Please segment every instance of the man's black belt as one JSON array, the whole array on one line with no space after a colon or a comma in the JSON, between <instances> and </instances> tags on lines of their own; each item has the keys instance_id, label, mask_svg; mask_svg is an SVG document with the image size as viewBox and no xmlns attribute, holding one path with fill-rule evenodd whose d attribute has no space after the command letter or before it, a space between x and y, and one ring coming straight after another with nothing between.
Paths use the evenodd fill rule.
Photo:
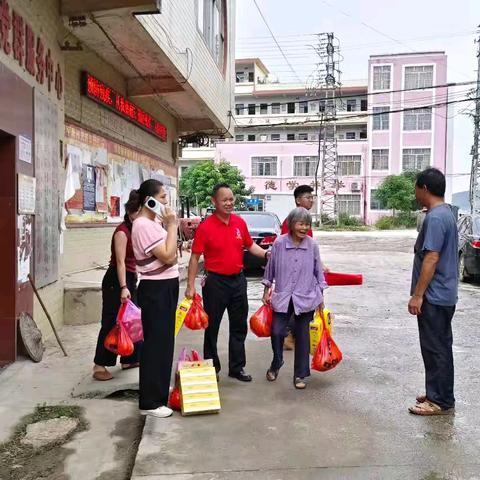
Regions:
<instances>
[{"instance_id":1,"label":"man's black belt","mask_svg":"<svg viewBox=\"0 0 480 480\"><path fill-rule=\"evenodd\" d=\"M242 275L243 275L243 270L238 273L228 275L215 272L211 271L206 271L206 274L209 275L214 275L227 278L236 278Z\"/></svg>"}]
</instances>

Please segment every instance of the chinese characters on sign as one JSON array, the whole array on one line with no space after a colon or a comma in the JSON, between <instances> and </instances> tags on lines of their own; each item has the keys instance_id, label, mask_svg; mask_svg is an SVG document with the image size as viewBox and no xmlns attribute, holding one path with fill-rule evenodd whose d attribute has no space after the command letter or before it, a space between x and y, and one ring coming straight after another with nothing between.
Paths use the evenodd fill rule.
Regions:
<instances>
[{"instance_id":1,"label":"chinese characters on sign","mask_svg":"<svg viewBox=\"0 0 480 480\"><path fill-rule=\"evenodd\" d=\"M163 141L167 141L167 130L166 126L159 122L146 112L105 84L91 75L87 72L83 72L83 82L82 86L84 95L98 103L110 109L119 115L135 124Z\"/></svg>"},{"instance_id":2,"label":"chinese characters on sign","mask_svg":"<svg viewBox=\"0 0 480 480\"><path fill-rule=\"evenodd\" d=\"M37 82L42 85L46 82L49 93L52 89L52 84L55 89L58 100L61 100L63 93L63 81L60 64L58 62L55 68L50 49L46 49L43 41L40 36L36 36L31 27L18 12L10 8L9 0L0 0L0 48L6 55L10 55L13 51L13 57L21 67L25 66L26 70L31 76L36 78Z\"/></svg>"},{"instance_id":3,"label":"chinese characters on sign","mask_svg":"<svg viewBox=\"0 0 480 480\"><path fill-rule=\"evenodd\" d=\"M287 183L287 187L290 189L288 190L293 190L300 184L296 181L292 180L288 182Z\"/></svg>"},{"instance_id":4,"label":"chinese characters on sign","mask_svg":"<svg viewBox=\"0 0 480 480\"><path fill-rule=\"evenodd\" d=\"M273 190L277 190L277 187L275 181L271 180L265 182L265 189L267 190L271 189Z\"/></svg>"},{"instance_id":5,"label":"chinese characters on sign","mask_svg":"<svg viewBox=\"0 0 480 480\"><path fill-rule=\"evenodd\" d=\"M33 177L21 174L18 174L18 183L17 187L18 191L18 214L35 214L36 183L36 179Z\"/></svg>"}]
</instances>

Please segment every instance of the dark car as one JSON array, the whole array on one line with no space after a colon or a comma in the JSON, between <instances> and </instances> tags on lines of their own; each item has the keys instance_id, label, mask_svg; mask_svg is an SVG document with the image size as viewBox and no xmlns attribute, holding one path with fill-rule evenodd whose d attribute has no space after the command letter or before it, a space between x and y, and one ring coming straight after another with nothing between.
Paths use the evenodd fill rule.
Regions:
<instances>
[{"instance_id":1,"label":"dark car","mask_svg":"<svg viewBox=\"0 0 480 480\"><path fill-rule=\"evenodd\" d=\"M281 233L281 224L278 218L274 213L268 212L244 211L234 212L244 219L247 224L250 234L255 242L264 249L266 250L271 247L276 239ZM257 269L265 266L265 262L263 259L254 256L245 249L244 258L244 266L246 270Z\"/></svg>"},{"instance_id":2,"label":"dark car","mask_svg":"<svg viewBox=\"0 0 480 480\"><path fill-rule=\"evenodd\" d=\"M480 275L480 215L474 215L468 214L460 217L458 221L459 241L459 272L461 281L465 281L475 276Z\"/></svg>"}]
</instances>

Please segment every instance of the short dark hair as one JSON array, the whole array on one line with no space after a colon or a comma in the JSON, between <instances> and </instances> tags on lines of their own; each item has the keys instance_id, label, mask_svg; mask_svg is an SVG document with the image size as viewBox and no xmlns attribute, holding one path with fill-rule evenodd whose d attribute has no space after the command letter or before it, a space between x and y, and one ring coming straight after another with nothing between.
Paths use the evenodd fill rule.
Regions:
<instances>
[{"instance_id":1,"label":"short dark hair","mask_svg":"<svg viewBox=\"0 0 480 480\"><path fill-rule=\"evenodd\" d=\"M315 190L309 185L301 185L297 187L296 187L294 191L294 198L296 199L305 194L309 194L313 192Z\"/></svg>"},{"instance_id":2,"label":"short dark hair","mask_svg":"<svg viewBox=\"0 0 480 480\"><path fill-rule=\"evenodd\" d=\"M219 183L214 186L212 192L212 197L215 198L219 190L223 188L231 189L230 185L226 183Z\"/></svg>"},{"instance_id":3,"label":"short dark hair","mask_svg":"<svg viewBox=\"0 0 480 480\"><path fill-rule=\"evenodd\" d=\"M418 174L416 181L416 185L420 188L426 187L429 193L435 196L443 198L445 194L446 187L446 183L445 176L441 171L435 168L428 168Z\"/></svg>"}]
</instances>

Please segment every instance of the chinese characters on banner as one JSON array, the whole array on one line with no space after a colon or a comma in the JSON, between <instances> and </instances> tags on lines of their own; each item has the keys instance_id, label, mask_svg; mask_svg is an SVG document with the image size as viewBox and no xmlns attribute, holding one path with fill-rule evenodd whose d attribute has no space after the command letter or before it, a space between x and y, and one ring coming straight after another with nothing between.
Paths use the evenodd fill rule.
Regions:
<instances>
[{"instance_id":1,"label":"chinese characters on banner","mask_svg":"<svg viewBox=\"0 0 480 480\"><path fill-rule=\"evenodd\" d=\"M21 67L25 66L26 71L41 85L46 84L49 92L55 89L58 100L61 100L63 93L63 81L60 63L55 64L50 48L46 47L41 36L36 36L31 27L18 12L10 8L9 0L0 0L0 48L5 54L9 56L13 53L13 57Z\"/></svg>"}]
</instances>

